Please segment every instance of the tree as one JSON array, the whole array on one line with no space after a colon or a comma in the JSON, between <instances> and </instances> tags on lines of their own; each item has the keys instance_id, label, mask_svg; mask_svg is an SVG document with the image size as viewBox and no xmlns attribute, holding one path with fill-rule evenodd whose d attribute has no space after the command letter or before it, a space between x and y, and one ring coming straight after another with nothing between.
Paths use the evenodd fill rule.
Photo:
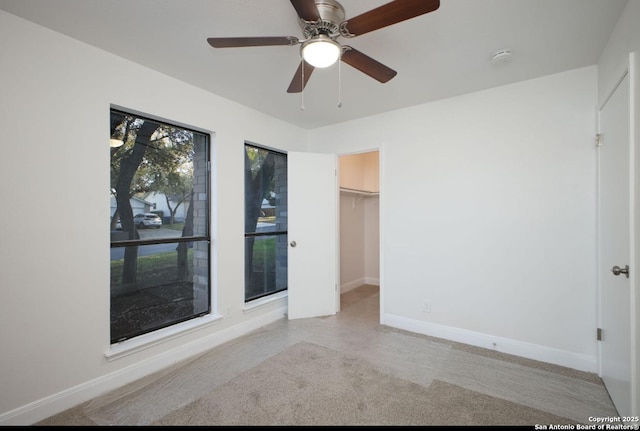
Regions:
<instances>
[{"instance_id":1,"label":"tree","mask_svg":"<svg viewBox=\"0 0 640 431\"><path fill-rule=\"evenodd\" d=\"M185 279L188 273L188 249L189 243L183 242L179 242L177 249L177 276L179 280ZM189 207L188 207L182 234L183 237L193 236L193 191L189 194L191 195Z\"/></svg>"},{"instance_id":2,"label":"tree","mask_svg":"<svg viewBox=\"0 0 640 431\"><path fill-rule=\"evenodd\" d=\"M171 172L161 178L157 187L157 192L164 195L167 207L170 212L170 217L169 224L175 224L175 215L180 205L190 200L193 192L193 173L186 175L181 172ZM171 205L175 202L174 206Z\"/></svg>"},{"instance_id":3,"label":"tree","mask_svg":"<svg viewBox=\"0 0 640 431\"><path fill-rule=\"evenodd\" d=\"M128 233L128 239L138 239L138 234L133 219L133 213L130 202L131 192L131 185L138 168L142 162L153 135L157 128L156 123L144 121L135 129L131 127L134 120L123 119L127 131L135 131L135 138L133 146L119 159L119 170L114 187L117 206L117 212L120 218L123 231ZM122 286L126 289L133 289L136 285L137 263L137 246L125 247L122 280Z\"/></svg>"},{"instance_id":4,"label":"tree","mask_svg":"<svg viewBox=\"0 0 640 431\"><path fill-rule=\"evenodd\" d=\"M113 111L111 115L111 134L119 133L123 138L125 145L111 150L111 189L116 198L117 208L114 218L120 217L123 231L129 240L140 239L133 219L133 211L131 205L131 197L139 193L146 193L166 187L166 179L176 172L187 172L193 169L188 163L193 154L193 133L186 130L165 125L152 121L126 115ZM123 264L122 287L127 290L136 289L137 259L138 246L126 246ZM185 180L181 187L189 187Z\"/></svg>"}]
</instances>

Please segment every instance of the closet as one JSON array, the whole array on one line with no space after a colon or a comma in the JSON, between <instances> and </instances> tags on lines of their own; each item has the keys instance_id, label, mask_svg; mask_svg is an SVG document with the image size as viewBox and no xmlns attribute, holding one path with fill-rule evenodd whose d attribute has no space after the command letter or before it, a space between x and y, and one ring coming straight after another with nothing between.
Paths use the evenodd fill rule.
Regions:
<instances>
[{"instance_id":1,"label":"closet","mask_svg":"<svg viewBox=\"0 0 640 431\"><path fill-rule=\"evenodd\" d=\"M340 216L340 293L344 293L363 284L379 285L379 151L374 151L339 156Z\"/></svg>"}]
</instances>

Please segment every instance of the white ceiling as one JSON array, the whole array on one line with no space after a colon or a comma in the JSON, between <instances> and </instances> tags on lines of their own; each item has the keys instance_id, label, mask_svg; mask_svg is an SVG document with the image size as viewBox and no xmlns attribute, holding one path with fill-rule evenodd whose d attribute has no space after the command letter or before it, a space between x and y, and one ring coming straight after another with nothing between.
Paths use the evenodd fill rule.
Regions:
<instances>
[{"instance_id":1,"label":"white ceiling","mask_svg":"<svg viewBox=\"0 0 640 431\"><path fill-rule=\"evenodd\" d=\"M286 91L300 62L298 45L214 49L205 41L209 37L253 36L293 36L303 39L296 12L289 0L0 0L0 9L19 16L303 128L314 128L497 86L596 64L614 26L628 0L442 0L439 10L347 40L339 39L398 72L395 78L384 85L342 62L340 69L340 86L338 65L314 71L303 93L290 94ZM390 0L340 0L349 19L388 2ZM489 61L493 53L504 48L513 51L512 61L496 65Z\"/></svg>"}]
</instances>

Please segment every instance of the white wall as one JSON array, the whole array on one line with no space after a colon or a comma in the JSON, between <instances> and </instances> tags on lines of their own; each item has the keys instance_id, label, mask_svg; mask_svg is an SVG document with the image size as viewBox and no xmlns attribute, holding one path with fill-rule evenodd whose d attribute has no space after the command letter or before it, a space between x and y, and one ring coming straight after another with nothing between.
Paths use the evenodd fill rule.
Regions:
<instances>
[{"instance_id":1,"label":"white wall","mask_svg":"<svg viewBox=\"0 0 640 431\"><path fill-rule=\"evenodd\" d=\"M341 153L375 147L381 148L381 187L380 191L382 318L385 324L591 371L596 370L595 181L595 113L597 76L595 66L453 98L311 131L309 151ZM422 312L426 301L431 304L431 313Z\"/></svg>"},{"instance_id":2,"label":"white wall","mask_svg":"<svg viewBox=\"0 0 640 431\"><path fill-rule=\"evenodd\" d=\"M341 294L364 284L379 285L379 196L365 196L341 191L340 198L340 278Z\"/></svg>"},{"instance_id":3,"label":"white wall","mask_svg":"<svg viewBox=\"0 0 640 431\"><path fill-rule=\"evenodd\" d=\"M340 292L344 293L365 283L365 212L364 197L350 193L340 192Z\"/></svg>"},{"instance_id":4,"label":"white wall","mask_svg":"<svg viewBox=\"0 0 640 431\"><path fill-rule=\"evenodd\" d=\"M284 316L287 299L244 313L243 166L244 140L283 150L303 151L307 132L297 128L0 11L0 123L2 132L0 166L0 194L14 211L3 211L0 226L0 285L3 291L0 306L0 424L29 424L92 397ZM107 360L104 353L112 352L109 340L109 168L108 125L110 104L212 132L214 249L213 296L220 320L211 319L207 325L182 333L117 359ZM160 330L157 335L170 335Z\"/></svg>"},{"instance_id":5,"label":"white wall","mask_svg":"<svg viewBox=\"0 0 640 431\"><path fill-rule=\"evenodd\" d=\"M365 281L367 284L380 285L380 275L379 258L380 254L379 233L379 196L371 196L364 199L364 252L364 267Z\"/></svg>"},{"instance_id":6,"label":"white wall","mask_svg":"<svg viewBox=\"0 0 640 431\"><path fill-rule=\"evenodd\" d=\"M631 82L636 83L632 97L632 132L632 137L635 150L635 170L633 190L634 209L637 221L640 211L640 113L640 89L637 84L640 83L640 25L640 0L630 0L622 14L598 63L599 76L598 95L598 107L602 106L608 96L615 87L620 78L621 74L630 64L629 54L634 53L635 71L631 71ZM631 350L635 355L631 360L632 368L631 401L632 415L640 414L640 306L640 277L634 276L640 268L640 228L636 223L633 235L631 256L633 260L630 265L632 274L633 289L631 289L631 300L635 307L632 316L632 338Z\"/></svg>"}]
</instances>

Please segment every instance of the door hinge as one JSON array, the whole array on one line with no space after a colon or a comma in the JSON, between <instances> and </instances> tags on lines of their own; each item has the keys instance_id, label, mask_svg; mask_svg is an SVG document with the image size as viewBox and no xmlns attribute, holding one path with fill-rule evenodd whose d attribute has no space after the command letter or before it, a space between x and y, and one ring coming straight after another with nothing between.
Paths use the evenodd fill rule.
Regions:
<instances>
[{"instance_id":1,"label":"door hinge","mask_svg":"<svg viewBox=\"0 0 640 431\"><path fill-rule=\"evenodd\" d=\"M596 333L597 337L597 341L602 341L602 330L601 328L597 328L597 335Z\"/></svg>"},{"instance_id":2,"label":"door hinge","mask_svg":"<svg viewBox=\"0 0 640 431\"><path fill-rule=\"evenodd\" d=\"M595 141L596 147L598 147L602 146L602 134L598 133L595 137Z\"/></svg>"}]
</instances>

